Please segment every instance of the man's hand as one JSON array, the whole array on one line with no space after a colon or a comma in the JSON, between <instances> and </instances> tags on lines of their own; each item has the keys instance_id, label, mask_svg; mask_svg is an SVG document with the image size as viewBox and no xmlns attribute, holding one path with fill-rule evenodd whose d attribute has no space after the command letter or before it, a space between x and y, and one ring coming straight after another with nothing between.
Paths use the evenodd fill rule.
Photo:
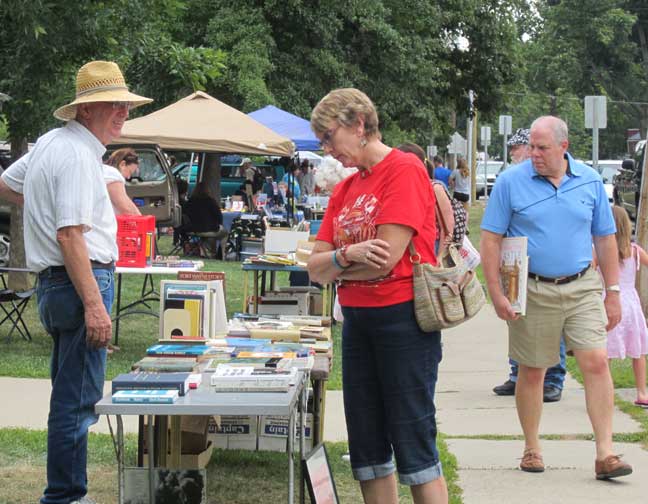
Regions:
<instances>
[{"instance_id":1,"label":"man's hand","mask_svg":"<svg viewBox=\"0 0 648 504\"><path fill-rule=\"evenodd\" d=\"M506 296L503 295L499 295L492 299L494 307L499 318L506 321L511 320L515 320L519 319L520 315L514 311L512 307L510 302Z\"/></svg>"},{"instance_id":2,"label":"man's hand","mask_svg":"<svg viewBox=\"0 0 648 504\"><path fill-rule=\"evenodd\" d=\"M90 347L97 349L107 347L112 337L112 323L110 317L103 303L91 306L85 306L85 321L87 334L86 341Z\"/></svg>"},{"instance_id":3,"label":"man's hand","mask_svg":"<svg viewBox=\"0 0 648 504\"><path fill-rule=\"evenodd\" d=\"M604 303L607 316L608 320L608 323L606 327L606 331L610 331L617 326L621 319L622 313L620 302L620 295L618 292L608 291L606 294Z\"/></svg>"}]
</instances>

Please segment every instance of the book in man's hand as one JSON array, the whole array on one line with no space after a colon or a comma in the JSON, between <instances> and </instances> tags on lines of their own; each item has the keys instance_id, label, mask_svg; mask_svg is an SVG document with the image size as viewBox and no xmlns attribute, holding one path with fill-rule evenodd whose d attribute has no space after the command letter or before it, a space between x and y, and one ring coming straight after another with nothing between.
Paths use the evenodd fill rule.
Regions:
<instances>
[{"instance_id":1,"label":"book in man's hand","mask_svg":"<svg viewBox=\"0 0 648 504\"><path fill-rule=\"evenodd\" d=\"M168 373L148 372L132 372L134 373L121 374L112 380L112 394L122 390L136 390L147 389L151 390L164 389L173 389L178 390L179 395L182 396L188 391L192 373L186 372L172 372Z\"/></svg>"},{"instance_id":2,"label":"book in man's hand","mask_svg":"<svg viewBox=\"0 0 648 504\"><path fill-rule=\"evenodd\" d=\"M114 393L112 397L112 402L122 404L134 403L155 404L172 404L178 399L179 395L178 390L174 389L171 390L167 389L143 389L141 390L121 390Z\"/></svg>"},{"instance_id":3,"label":"book in man's hand","mask_svg":"<svg viewBox=\"0 0 648 504\"><path fill-rule=\"evenodd\" d=\"M507 237L502 240L500 256L500 278L502 290L509 301L514 311L524 316L526 311L528 272L527 237L522 236L520 237Z\"/></svg>"}]
</instances>

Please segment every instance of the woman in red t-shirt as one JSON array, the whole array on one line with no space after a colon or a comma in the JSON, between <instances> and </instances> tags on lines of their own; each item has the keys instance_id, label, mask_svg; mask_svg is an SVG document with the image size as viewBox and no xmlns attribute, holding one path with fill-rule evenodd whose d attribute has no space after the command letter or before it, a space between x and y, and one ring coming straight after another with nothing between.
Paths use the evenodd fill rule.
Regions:
<instances>
[{"instance_id":1,"label":"woman in red t-shirt","mask_svg":"<svg viewBox=\"0 0 648 504\"><path fill-rule=\"evenodd\" d=\"M414 317L412 267L407 245L412 240L423 261L434 263L435 219L435 198L424 167L416 156L393 149L382 143L375 106L365 94L355 89L337 89L325 96L313 110L310 124L325 151L347 167L357 167L359 171L337 185L329 202L308 267L311 280L323 283L337 281L339 299L344 316L342 336L343 385L345 409L353 474L360 482L365 503L384 502L387 495L394 504L398 501L392 454L396 460L400 482L409 485L416 502L447 503L447 490L437 450L434 393L441 354L440 332L423 333L418 326Z\"/></svg>"}]
</instances>

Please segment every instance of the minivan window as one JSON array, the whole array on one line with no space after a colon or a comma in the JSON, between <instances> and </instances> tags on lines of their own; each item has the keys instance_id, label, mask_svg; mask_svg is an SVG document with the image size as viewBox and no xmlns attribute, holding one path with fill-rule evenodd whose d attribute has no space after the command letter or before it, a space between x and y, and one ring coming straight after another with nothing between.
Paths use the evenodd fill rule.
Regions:
<instances>
[{"instance_id":1,"label":"minivan window","mask_svg":"<svg viewBox=\"0 0 648 504\"><path fill-rule=\"evenodd\" d=\"M143 182L163 180L166 176L166 175L154 151L138 151L139 163L139 177Z\"/></svg>"}]
</instances>

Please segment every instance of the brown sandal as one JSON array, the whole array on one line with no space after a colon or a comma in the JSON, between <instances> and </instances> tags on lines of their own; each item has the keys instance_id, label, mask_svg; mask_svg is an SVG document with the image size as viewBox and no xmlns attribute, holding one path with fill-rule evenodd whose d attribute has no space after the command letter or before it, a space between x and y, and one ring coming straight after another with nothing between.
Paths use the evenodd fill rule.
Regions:
<instances>
[{"instance_id":1,"label":"brown sandal","mask_svg":"<svg viewBox=\"0 0 648 504\"><path fill-rule=\"evenodd\" d=\"M521 458L520 468L522 471L536 473L544 472L545 468L543 461L542 455L538 452L531 448L526 448L524 452L522 459Z\"/></svg>"}]
</instances>

